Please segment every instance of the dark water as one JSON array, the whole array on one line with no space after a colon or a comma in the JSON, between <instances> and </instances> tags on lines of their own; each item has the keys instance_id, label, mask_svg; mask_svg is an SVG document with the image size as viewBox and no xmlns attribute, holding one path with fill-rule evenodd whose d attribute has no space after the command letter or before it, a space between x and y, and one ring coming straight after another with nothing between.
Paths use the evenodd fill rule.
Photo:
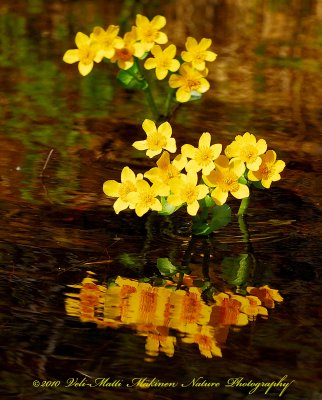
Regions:
<instances>
[{"instance_id":1,"label":"dark water","mask_svg":"<svg viewBox=\"0 0 322 400\"><path fill-rule=\"evenodd\" d=\"M280 389L266 393L263 388L249 395L250 387L226 387L229 378L243 377L245 382L277 382L284 377L287 382L294 381L281 397L288 399L321 400L321 255L321 175L322 89L321 81L322 1L277 2L181 1L154 2L54 1L0 1L0 203L1 223L0 240L1 310L1 398L42 399L70 398L117 399L264 399L278 396ZM94 276L102 289L118 275L135 279L156 274L156 259L168 256L179 265L190 243L188 218L176 214L170 226L159 217L150 221L126 212L116 217L109 201L102 192L102 183L108 179L116 179L125 164L140 172L151 164L131 148L133 140L141 140L141 121L147 117L144 100L138 93L126 92L115 84L115 71L100 63L88 77L82 78L74 66L63 64L61 57L72 46L76 31L89 33L93 26L131 22L136 11L147 15L164 14L168 21L167 33L178 46L183 46L186 36L211 37L219 57L210 72L211 89L200 103L190 103L180 108L172 125L178 144L196 141L202 132L210 131L220 143L227 144L239 133L249 131L265 139L286 163L283 179L273 185L271 190L253 194L247 218L251 247L246 248L236 220L208 241L197 238L191 263L192 275L202 277L204 259L209 252L209 277L223 290L225 278L225 263L250 251L257 262L251 275L254 286L268 284L280 292L284 300L269 311L268 319L259 318L245 326L225 328L221 342L222 357L205 358L196 345L185 343L179 329L169 332L176 341L174 356L169 358L164 352L147 360L145 327L131 324L103 327L92 321L82 322L79 315L66 314L66 293L79 293L79 289L67 285L79 285L86 276ZM126 387L134 378L146 378L179 383L177 387ZM81 387L66 383L69 378L88 383L103 377L121 381L121 386ZM200 377L220 383L220 387L180 386ZM59 387L32 387L35 381L60 381ZM238 203L231 202L234 212Z\"/></svg>"}]
</instances>

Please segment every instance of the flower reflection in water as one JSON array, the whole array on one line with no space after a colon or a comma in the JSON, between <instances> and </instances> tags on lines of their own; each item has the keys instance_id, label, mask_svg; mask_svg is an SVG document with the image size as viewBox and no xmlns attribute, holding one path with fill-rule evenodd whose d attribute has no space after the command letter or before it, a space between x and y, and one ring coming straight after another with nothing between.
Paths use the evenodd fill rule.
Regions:
<instances>
[{"instance_id":1,"label":"flower reflection in water","mask_svg":"<svg viewBox=\"0 0 322 400\"><path fill-rule=\"evenodd\" d=\"M200 353L207 358L222 357L221 347L226 342L229 331L229 326L244 326L250 321L254 321L258 316L267 317L267 307L273 309L275 302L283 301L277 290L270 288L266 285L259 288L251 287L247 288L248 296L236 295L229 291L219 293L213 296L214 303L208 305L203 301L201 289L192 286L183 290L177 290L172 286L153 286L149 283L125 278L117 277L113 283L108 286L98 284L91 271L80 284L68 286L80 291L72 293L66 293L65 306L67 315L77 317L83 322L94 322L100 328L108 327L113 328L126 327L132 329L138 335L146 337L146 361L152 361L161 353L173 357L178 336L182 343L198 344Z\"/></svg>"}]
</instances>

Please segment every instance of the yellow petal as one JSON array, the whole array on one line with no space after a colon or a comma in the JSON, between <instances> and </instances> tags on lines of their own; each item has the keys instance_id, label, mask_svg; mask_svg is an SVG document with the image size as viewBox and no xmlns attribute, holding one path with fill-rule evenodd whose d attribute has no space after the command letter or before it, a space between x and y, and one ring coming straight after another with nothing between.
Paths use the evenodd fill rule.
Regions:
<instances>
[{"instance_id":1,"label":"yellow petal","mask_svg":"<svg viewBox=\"0 0 322 400\"><path fill-rule=\"evenodd\" d=\"M158 133L167 138L170 138L172 135L172 128L169 122L165 121L167 122L162 123L158 128Z\"/></svg>"},{"instance_id":2,"label":"yellow petal","mask_svg":"<svg viewBox=\"0 0 322 400\"><path fill-rule=\"evenodd\" d=\"M155 68L156 68L156 59L154 58L149 58L145 61L144 66L144 68L148 70Z\"/></svg>"},{"instance_id":3,"label":"yellow petal","mask_svg":"<svg viewBox=\"0 0 322 400\"><path fill-rule=\"evenodd\" d=\"M204 132L201 136L199 140L199 148L204 147L210 147L211 137L210 133L208 132Z\"/></svg>"},{"instance_id":4,"label":"yellow petal","mask_svg":"<svg viewBox=\"0 0 322 400\"><path fill-rule=\"evenodd\" d=\"M209 62L213 62L217 57L217 54L211 51L207 51L206 53L206 57L205 60Z\"/></svg>"},{"instance_id":5,"label":"yellow petal","mask_svg":"<svg viewBox=\"0 0 322 400\"><path fill-rule=\"evenodd\" d=\"M94 63L92 62L88 64L84 64L80 62L79 61L78 68L78 69L81 75L84 76L88 75L91 71L93 68Z\"/></svg>"},{"instance_id":6,"label":"yellow petal","mask_svg":"<svg viewBox=\"0 0 322 400\"><path fill-rule=\"evenodd\" d=\"M274 166L275 166L275 170L278 174L279 173L283 171L285 167L285 162L281 160L280 160L276 161L276 162Z\"/></svg>"},{"instance_id":7,"label":"yellow petal","mask_svg":"<svg viewBox=\"0 0 322 400\"><path fill-rule=\"evenodd\" d=\"M245 171L246 168L244 162L240 160L232 160L230 163L231 167L233 171L236 175L237 177L241 177Z\"/></svg>"},{"instance_id":8,"label":"yellow petal","mask_svg":"<svg viewBox=\"0 0 322 400\"><path fill-rule=\"evenodd\" d=\"M197 186L198 190L198 200L200 200L206 197L206 196L209 192L209 188L205 185L201 184Z\"/></svg>"},{"instance_id":9,"label":"yellow petal","mask_svg":"<svg viewBox=\"0 0 322 400\"><path fill-rule=\"evenodd\" d=\"M163 68L156 68L156 76L158 80L162 80L167 76L168 72L168 70Z\"/></svg>"},{"instance_id":10,"label":"yellow petal","mask_svg":"<svg viewBox=\"0 0 322 400\"><path fill-rule=\"evenodd\" d=\"M191 92L188 92L182 88L179 88L176 93L176 98L178 102L186 102L190 100L191 96Z\"/></svg>"},{"instance_id":11,"label":"yellow petal","mask_svg":"<svg viewBox=\"0 0 322 400\"><path fill-rule=\"evenodd\" d=\"M144 141L136 141L131 145L135 148L139 150L146 150L148 148L146 140L142 140Z\"/></svg>"},{"instance_id":12,"label":"yellow petal","mask_svg":"<svg viewBox=\"0 0 322 400\"><path fill-rule=\"evenodd\" d=\"M165 52L163 52L166 57L170 58L174 58L176 53L176 46L173 44L169 45L164 51Z\"/></svg>"},{"instance_id":13,"label":"yellow petal","mask_svg":"<svg viewBox=\"0 0 322 400\"><path fill-rule=\"evenodd\" d=\"M119 189L121 185L120 183L114 180L109 180L103 183L103 190L106 195L112 197L118 197L119 195Z\"/></svg>"},{"instance_id":14,"label":"yellow petal","mask_svg":"<svg viewBox=\"0 0 322 400\"><path fill-rule=\"evenodd\" d=\"M222 205L226 203L228 196L228 192L224 192L218 187L217 187L212 191L211 196L217 205Z\"/></svg>"},{"instance_id":15,"label":"yellow petal","mask_svg":"<svg viewBox=\"0 0 322 400\"><path fill-rule=\"evenodd\" d=\"M244 198L249 197L249 190L248 186L243 184L239 184L238 190L236 191L232 191L231 193L235 198L240 199Z\"/></svg>"},{"instance_id":16,"label":"yellow petal","mask_svg":"<svg viewBox=\"0 0 322 400\"><path fill-rule=\"evenodd\" d=\"M82 47L86 45L89 45L90 41L90 37L81 32L76 33L75 42L78 48Z\"/></svg>"},{"instance_id":17,"label":"yellow petal","mask_svg":"<svg viewBox=\"0 0 322 400\"><path fill-rule=\"evenodd\" d=\"M159 58L163 53L161 47L158 45L154 45L151 50L151 52L155 58Z\"/></svg>"},{"instance_id":18,"label":"yellow petal","mask_svg":"<svg viewBox=\"0 0 322 400\"><path fill-rule=\"evenodd\" d=\"M257 143L256 145L258 152L258 154L262 154L266 152L267 148L267 144L265 140L264 139L260 139Z\"/></svg>"},{"instance_id":19,"label":"yellow petal","mask_svg":"<svg viewBox=\"0 0 322 400\"><path fill-rule=\"evenodd\" d=\"M180 67L180 62L178 60L174 59L171 62L171 64L169 69L172 73L173 72L177 71Z\"/></svg>"},{"instance_id":20,"label":"yellow petal","mask_svg":"<svg viewBox=\"0 0 322 400\"><path fill-rule=\"evenodd\" d=\"M208 38L204 38L200 41L199 46L200 50L206 50L211 46L212 42L212 40Z\"/></svg>"},{"instance_id":21,"label":"yellow petal","mask_svg":"<svg viewBox=\"0 0 322 400\"><path fill-rule=\"evenodd\" d=\"M164 16L158 15L152 19L151 24L155 30L156 29L159 30L163 28L166 24L166 18Z\"/></svg>"},{"instance_id":22,"label":"yellow petal","mask_svg":"<svg viewBox=\"0 0 322 400\"><path fill-rule=\"evenodd\" d=\"M146 119L145 119L142 124L142 127L143 129L146 133L148 135L155 133L157 129L155 124L152 120Z\"/></svg>"},{"instance_id":23,"label":"yellow petal","mask_svg":"<svg viewBox=\"0 0 322 400\"><path fill-rule=\"evenodd\" d=\"M67 50L64 55L63 57L63 61L70 64L74 63L79 61L79 50L77 49L73 49L71 50Z\"/></svg>"},{"instance_id":24,"label":"yellow petal","mask_svg":"<svg viewBox=\"0 0 322 400\"><path fill-rule=\"evenodd\" d=\"M177 88L181 86L182 82L182 77L176 74L174 74L170 76L169 81L169 86L172 88Z\"/></svg>"},{"instance_id":25,"label":"yellow petal","mask_svg":"<svg viewBox=\"0 0 322 400\"><path fill-rule=\"evenodd\" d=\"M175 153L177 148L176 147L176 142L174 138L170 138L169 140L168 138L167 144L164 148L171 153Z\"/></svg>"},{"instance_id":26,"label":"yellow petal","mask_svg":"<svg viewBox=\"0 0 322 400\"><path fill-rule=\"evenodd\" d=\"M145 213L149 211L149 208L147 206L140 204L138 204L135 208L135 210L136 214L140 217L144 215Z\"/></svg>"},{"instance_id":27,"label":"yellow petal","mask_svg":"<svg viewBox=\"0 0 322 400\"><path fill-rule=\"evenodd\" d=\"M167 35L163 32L158 32L157 38L155 40L156 43L160 44L164 44L168 42L168 38Z\"/></svg>"},{"instance_id":28,"label":"yellow petal","mask_svg":"<svg viewBox=\"0 0 322 400\"><path fill-rule=\"evenodd\" d=\"M196 201L192 203L187 205L187 211L189 215L194 216L196 215L199 209L199 205L198 201Z\"/></svg>"},{"instance_id":29,"label":"yellow petal","mask_svg":"<svg viewBox=\"0 0 322 400\"><path fill-rule=\"evenodd\" d=\"M119 212L125 210L127 207L128 209L129 203L125 202L119 198L115 201L115 202L113 206L114 209L116 214L119 214Z\"/></svg>"},{"instance_id":30,"label":"yellow petal","mask_svg":"<svg viewBox=\"0 0 322 400\"><path fill-rule=\"evenodd\" d=\"M184 156L190 158L195 158L196 148L190 144L185 144L181 147L181 151Z\"/></svg>"},{"instance_id":31,"label":"yellow petal","mask_svg":"<svg viewBox=\"0 0 322 400\"><path fill-rule=\"evenodd\" d=\"M123 168L121 174L121 182L130 181L134 183L136 182L136 180L135 173L127 166Z\"/></svg>"},{"instance_id":32,"label":"yellow petal","mask_svg":"<svg viewBox=\"0 0 322 400\"><path fill-rule=\"evenodd\" d=\"M198 43L195 38L191 37L188 37L185 44L187 50L190 51L194 50L198 45Z\"/></svg>"}]
</instances>

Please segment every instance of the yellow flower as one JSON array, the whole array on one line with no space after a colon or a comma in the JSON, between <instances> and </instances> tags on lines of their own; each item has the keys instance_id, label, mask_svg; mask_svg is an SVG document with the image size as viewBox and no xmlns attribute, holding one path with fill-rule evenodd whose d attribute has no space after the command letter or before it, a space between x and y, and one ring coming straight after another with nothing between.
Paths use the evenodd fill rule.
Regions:
<instances>
[{"instance_id":1,"label":"yellow flower","mask_svg":"<svg viewBox=\"0 0 322 400\"><path fill-rule=\"evenodd\" d=\"M186 62L191 62L193 67L200 71L205 69L205 61L211 62L215 60L217 56L217 54L211 51L207 50L211 45L212 41L209 39L203 38L198 44L197 40L189 36L186 41L186 47L187 51L182 51L181 56L182 54L182 59Z\"/></svg>"},{"instance_id":2,"label":"yellow flower","mask_svg":"<svg viewBox=\"0 0 322 400\"><path fill-rule=\"evenodd\" d=\"M161 352L165 353L168 357L172 357L174 354L175 349L174 347L176 343L176 339L174 336L162 335L158 333L148 333L145 347L147 355L148 355L152 357L156 357Z\"/></svg>"},{"instance_id":3,"label":"yellow flower","mask_svg":"<svg viewBox=\"0 0 322 400\"><path fill-rule=\"evenodd\" d=\"M240 311L246 314L247 315L249 320L255 320L257 316L257 315L261 315L263 317L267 317L268 313L266 308L261 305L261 301L258 297L254 296L249 296L231 295L231 298L234 299L238 300L241 304L241 306Z\"/></svg>"},{"instance_id":4,"label":"yellow flower","mask_svg":"<svg viewBox=\"0 0 322 400\"><path fill-rule=\"evenodd\" d=\"M185 102L189 101L193 92L202 93L206 92L210 86L208 81L204 78L204 74L200 71L198 71L185 63L181 65L179 70L179 74L174 74L170 76L169 83L170 88L178 88L176 94L176 98L178 102Z\"/></svg>"},{"instance_id":5,"label":"yellow flower","mask_svg":"<svg viewBox=\"0 0 322 400\"><path fill-rule=\"evenodd\" d=\"M118 35L119 30L119 26L111 25L105 30L100 27L95 27L93 31L90 36L92 42L97 44L99 47L99 51L97 57L98 61L101 61L105 57L110 59L114 56L116 49L122 49L124 41Z\"/></svg>"},{"instance_id":6,"label":"yellow flower","mask_svg":"<svg viewBox=\"0 0 322 400\"><path fill-rule=\"evenodd\" d=\"M151 52L154 58L149 58L145 61L144 66L147 70L155 68L156 75L158 80L164 79L167 75L169 71L173 72L177 71L180 67L180 62L174 58L176 53L176 46L172 44L163 50L161 48L159 45L155 45L151 50Z\"/></svg>"},{"instance_id":7,"label":"yellow flower","mask_svg":"<svg viewBox=\"0 0 322 400\"><path fill-rule=\"evenodd\" d=\"M145 52L144 47L141 43L137 42L137 37L135 27L132 27L131 31L124 34L123 40L123 47L115 49L115 53L111 60L113 62L117 62L119 68L126 70L132 67L134 63L134 57L141 58Z\"/></svg>"},{"instance_id":8,"label":"yellow flower","mask_svg":"<svg viewBox=\"0 0 322 400\"><path fill-rule=\"evenodd\" d=\"M283 297L279 294L278 290L270 288L267 284L263 286L258 288L254 287L248 287L246 288L247 292L254 296L258 297L264 305L265 307L270 308L274 308L275 306L275 301L277 302L281 302L283 301Z\"/></svg>"},{"instance_id":9,"label":"yellow flower","mask_svg":"<svg viewBox=\"0 0 322 400\"><path fill-rule=\"evenodd\" d=\"M237 135L232 143L226 147L225 151L226 157L231 158L238 159L246 163L247 168L252 171L257 171L262 161L260 155L266 152L267 148L266 140L260 139L257 143L256 137L248 132L246 132L243 136Z\"/></svg>"},{"instance_id":10,"label":"yellow flower","mask_svg":"<svg viewBox=\"0 0 322 400\"><path fill-rule=\"evenodd\" d=\"M113 206L116 214L125 209L129 207L134 208L131 203L128 197L129 194L137 190L137 183L143 179L143 175L139 173L136 177L134 172L127 166L122 169L121 175L121 183L114 180L110 180L106 181L103 185L103 190L106 195L110 197L118 197Z\"/></svg>"},{"instance_id":11,"label":"yellow flower","mask_svg":"<svg viewBox=\"0 0 322 400\"><path fill-rule=\"evenodd\" d=\"M162 211L162 206L160 200L155 197L160 196L167 196L170 190L168 186L160 183L156 183L151 186L150 187L149 183L143 180L137 181L136 187L137 191L128 194L128 198L131 204L131 208L135 208L136 214L140 217L150 210L158 211Z\"/></svg>"},{"instance_id":12,"label":"yellow flower","mask_svg":"<svg viewBox=\"0 0 322 400\"><path fill-rule=\"evenodd\" d=\"M202 355L208 358L212 358L213 356L222 357L222 353L220 348L215 338L215 331L213 327L208 325L209 326L203 326L196 328L196 333L191 333L187 336L181 339L185 343L197 344Z\"/></svg>"},{"instance_id":13,"label":"yellow flower","mask_svg":"<svg viewBox=\"0 0 322 400\"><path fill-rule=\"evenodd\" d=\"M280 172L282 172L285 167L285 162L281 160L276 160L276 153L272 150L268 150L265 154L261 155L262 161L258 170L256 171L249 171L248 175L248 179L252 181L261 181L262 185L266 188L270 188L272 182L277 181L281 179Z\"/></svg>"},{"instance_id":14,"label":"yellow flower","mask_svg":"<svg viewBox=\"0 0 322 400\"><path fill-rule=\"evenodd\" d=\"M213 296L216 303L212 310L211 319L211 323L215 325L230 325L243 326L248 324L248 319L246 315L240 312L241 307L241 303L236 299L231 298L227 293L220 293Z\"/></svg>"},{"instance_id":15,"label":"yellow flower","mask_svg":"<svg viewBox=\"0 0 322 400\"><path fill-rule=\"evenodd\" d=\"M162 182L168 184L170 180L176 177L180 177L180 172L185 166L187 162L187 158L181 155L176 156L172 163L170 161L170 156L168 152L164 151L158 161L156 162L157 166L151 169L144 174L144 177L148 178L152 183L158 182Z\"/></svg>"},{"instance_id":16,"label":"yellow flower","mask_svg":"<svg viewBox=\"0 0 322 400\"><path fill-rule=\"evenodd\" d=\"M139 150L147 150L146 155L151 158L161 153L162 150L164 149L172 153L176 152L176 143L174 138L171 138L172 132L171 126L168 121L163 123L157 128L155 124L152 120L145 119L142 125L143 130L147 133L147 139L142 141L137 141L133 143L133 147Z\"/></svg>"},{"instance_id":17,"label":"yellow flower","mask_svg":"<svg viewBox=\"0 0 322 400\"><path fill-rule=\"evenodd\" d=\"M94 61L98 63L97 54L98 50L99 50L97 45L93 44L88 36L80 32L76 34L75 42L77 46L77 49L72 49L66 51L63 57L63 61L70 64L77 62L79 62L78 67L80 74L84 76L90 73L94 65Z\"/></svg>"},{"instance_id":18,"label":"yellow flower","mask_svg":"<svg viewBox=\"0 0 322 400\"><path fill-rule=\"evenodd\" d=\"M207 186L203 184L198 184L198 176L196 172L188 172L187 175L181 174L181 176L173 179L169 183L172 194L169 195L167 199L168 203L175 206L179 206L184 203L188 204L187 205L187 213L193 216L197 214L199 207L198 201L204 198L208 194L209 190Z\"/></svg>"},{"instance_id":19,"label":"yellow flower","mask_svg":"<svg viewBox=\"0 0 322 400\"><path fill-rule=\"evenodd\" d=\"M159 44L163 44L167 43L168 39L165 33L160 31L166 24L166 17L158 15L154 17L151 21L146 17L139 14L138 13L136 17L137 39L144 45L145 51L149 51L155 43Z\"/></svg>"},{"instance_id":20,"label":"yellow flower","mask_svg":"<svg viewBox=\"0 0 322 400\"><path fill-rule=\"evenodd\" d=\"M229 191L235 198L240 199L245 198L249 196L249 189L247 185L239 183L238 180L243 174L245 170L245 166L243 162L235 159L229 160L226 156L222 155L218 157L215 163L216 165L216 170L214 170L207 176L203 175L203 179L206 184L210 187L215 187L215 189L211 192L211 196L217 205L223 205L226 201L228 197Z\"/></svg>"},{"instance_id":21,"label":"yellow flower","mask_svg":"<svg viewBox=\"0 0 322 400\"><path fill-rule=\"evenodd\" d=\"M218 144L210 145L211 141L211 137L210 133L206 132L200 136L198 148L193 147L192 145L188 144L183 145L181 151L183 155L191 159L185 167L188 172L197 172L201 170L204 175L208 175L215 167L214 161L218 158L220 154L222 149L222 145Z\"/></svg>"}]
</instances>

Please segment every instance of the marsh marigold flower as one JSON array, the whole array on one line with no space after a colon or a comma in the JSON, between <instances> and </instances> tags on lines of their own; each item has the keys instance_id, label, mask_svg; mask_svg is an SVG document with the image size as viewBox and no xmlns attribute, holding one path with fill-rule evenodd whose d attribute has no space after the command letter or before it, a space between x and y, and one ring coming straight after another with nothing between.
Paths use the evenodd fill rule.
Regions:
<instances>
[{"instance_id":1,"label":"marsh marigold flower","mask_svg":"<svg viewBox=\"0 0 322 400\"><path fill-rule=\"evenodd\" d=\"M137 14L136 19L136 23L137 39L144 45L145 51L149 51L155 43L159 44L163 44L167 43L168 39L165 33L160 31L166 24L166 17L158 15L154 17L151 21L146 17L141 15L142 14Z\"/></svg>"},{"instance_id":2,"label":"marsh marigold flower","mask_svg":"<svg viewBox=\"0 0 322 400\"><path fill-rule=\"evenodd\" d=\"M225 293L220 293L212 296L216 303L212 310L211 318L211 322L216 324L243 326L248 324L248 318L245 314L240 311L242 305L241 302L236 299L231 298L229 294Z\"/></svg>"},{"instance_id":3,"label":"marsh marigold flower","mask_svg":"<svg viewBox=\"0 0 322 400\"><path fill-rule=\"evenodd\" d=\"M118 35L119 30L119 26L111 25L105 30L100 27L95 27L93 31L90 36L92 42L99 46L98 56L99 62L105 57L110 59L114 56L116 49L121 49L124 43L122 39Z\"/></svg>"},{"instance_id":4,"label":"marsh marigold flower","mask_svg":"<svg viewBox=\"0 0 322 400\"><path fill-rule=\"evenodd\" d=\"M176 54L176 47L173 43L163 50L162 50L160 46L156 45L152 47L151 52L154 57L153 58L149 58L145 61L144 66L147 70L155 68L156 76L158 80L164 79L167 75L169 71L173 72L177 71L180 67L180 62L174 58Z\"/></svg>"},{"instance_id":5,"label":"marsh marigold flower","mask_svg":"<svg viewBox=\"0 0 322 400\"><path fill-rule=\"evenodd\" d=\"M153 183L158 182L162 182L168 184L170 180L176 177L179 177L181 171L185 166L187 162L187 158L181 155L176 156L174 160L171 163L169 153L166 151L164 151L159 159L156 163L157 167L152 168L143 175L147 178Z\"/></svg>"},{"instance_id":6,"label":"marsh marigold flower","mask_svg":"<svg viewBox=\"0 0 322 400\"><path fill-rule=\"evenodd\" d=\"M201 71L205 69L205 61L211 62L215 60L217 56L217 54L211 51L207 50L211 45L212 42L211 39L204 38L198 43L196 39L192 37L188 37L185 44L187 51L182 51L181 55L183 60L186 62L190 62L195 69Z\"/></svg>"},{"instance_id":7,"label":"marsh marigold flower","mask_svg":"<svg viewBox=\"0 0 322 400\"><path fill-rule=\"evenodd\" d=\"M211 141L211 136L209 132L204 132L201 136L199 140L198 148L188 144L183 145L181 149L182 154L187 157L192 159L187 163L186 168L187 172L197 172L201 170L204 175L208 175L215 167L214 161L218 158L221 152L222 148L222 144L216 144L210 145Z\"/></svg>"},{"instance_id":8,"label":"marsh marigold flower","mask_svg":"<svg viewBox=\"0 0 322 400\"><path fill-rule=\"evenodd\" d=\"M266 188L270 188L272 182L277 181L281 179L280 172L282 172L285 167L285 162L281 160L276 160L276 153L272 150L268 150L266 153L260 156L262 161L258 170L256 171L249 171L248 175L248 179L252 181L261 181L261 184Z\"/></svg>"},{"instance_id":9,"label":"marsh marigold flower","mask_svg":"<svg viewBox=\"0 0 322 400\"><path fill-rule=\"evenodd\" d=\"M275 302L281 302L283 301L283 297L279 294L278 290L270 288L267 284L263 286L258 288L254 287L247 287L246 289L249 294L258 297L264 305L265 307L270 308L274 308L275 306Z\"/></svg>"},{"instance_id":10,"label":"marsh marigold flower","mask_svg":"<svg viewBox=\"0 0 322 400\"><path fill-rule=\"evenodd\" d=\"M181 65L179 70L179 74L174 74L170 76L169 83L170 88L178 88L176 94L176 98L178 102L185 102L189 101L191 97L193 92L202 93L206 92L210 86L208 81L204 78L204 74L200 71L198 71L192 67L185 63Z\"/></svg>"},{"instance_id":11,"label":"marsh marigold flower","mask_svg":"<svg viewBox=\"0 0 322 400\"><path fill-rule=\"evenodd\" d=\"M228 158L238 159L246 163L247 168L252 171L257 171L262 162L261 155L266 152L267 148L266 140L262 139L256 141L256 137L248 132L246 132L243 136L237 135L232 143L225 148L225 153Z\"/></svg>"},{"instance_id":12,"label":"marsh marigold flower","mask_svg":"<svg viewBox=\"0 0 322 400\"><path fill-rule=\"evenodd\" d=\"M198 201L204 198L208 194L209 190L207 186L203 184L198 184L198 176L196 172L190 172L185 175L182 173L180 177L172 179L169 183L171 189L171 193L167 199L168 203L174 206L179 206L184 203L188 204L187 205L187 210L188 214L193 216L197 214L199 207Z\"/></svg>"},{"instance_id":13,"label":"marsh marigold flower","mask_svg":"<svg viewBox=\"0 0 322 400\"><path fill-rule=\"evenodd\" d=\"M240 199L245 198L249 196L249 189L247 185L239 183L239 178L244 174L245 166L241 160L236 159L229 160L226 156L222 155L215 161L216 169L211 172L208 176L203 176L203 181L210 187L214 187L214 189L211 193L211 196L217 205L223 205L226 201L230 192L235 198Z\"/></svg>"},{"instance_id":14,"label":"marsh marigold flower","mask_svg":"<svg viewBox=\"0 0 322 400\"><path fill-rule=\"evenodd\" d=\"M207 326L197 326L194 333L190 333L186 336L182 338L182 342L187 343L193 344L197 344L199 348L200 353L204 356L208 358L212 358L213 356L222 357L222 352L215 338L215 331L212 326L207 325Z\"/></svg>"},{"instance_id":15,"label":"marsh marigold flower","mask_svg":"<svg viewBox=\"0 0 322 400\"><path fill-rule=\"evenodd\" d=\"M110 180L106 181L103 185L103 190L106 195L110 197L119 197L116 201L113 206L116 214L125 209L129 207L134 208L129 199L128 196L131 192L135 192L137 189L137 182L143 179L143 175L138 173L137 177L134 172L127 166L122 169L121 175L121 183L114 180Z\"/></svg>"},{"instance_id":16,"label":"marsh marigold flower","mask_svg":"<svg viewBox=\"0 0 322 400\"><path fill-rule=\"evenodd\" d=\"M77 46L77 49L72 49L66 51L63 57L63 61L70 64L77 62L79 62L78 67L80 74L84 76L90 73L93 68L94 62L99 62L100 60L98 56L98 52L99 48L97 45L92 43L89 37L81 32L78 32L76 35L75 42Z\"/></svg>"},{"instance_id":17,"label":"marsh marigold flower","mask_svg":"<svg viewBox=\"0 0 322 400\"><path fill-rule=\"evenodd\" d=\"M172 130L171 126L168 121L163 123L157 128L155 124L152 120L145 119L142 125L143 130L147 133L147 139L142 141L137 141L133 143L133 147L139 150L147 150L146 155L151 158L161 153L163 148L173 154L176 150L176 144L175 139L171 137L172 135Z\"/></svg>"},{"instance_id":18,"label":"marsh marigold flower","mask_svg":"<svg viewBox=\"0 0 322 400\"><path fill-rule=\"evenodd\" d=\"M131 31L124 34L123 40L123 47L115 49L115 55L111 58L111 62L117 62L119 68L126 70L132 67L134 63L134 57L141 58L145 52L144 47L141 43L137 42L137 37L135 27L132 27Z\"/></svg>"},{"instance_id":19,"label":"marsh marigold flower","mask_svg":"<svg viewBox=\"0 0 322 400\"><path fill-rule=\"evenodd\" d=\"M136 187L137 191L129 193L128 198L137 215L140 217L150 210L158 211L162 211L162 206L160 201L156 196L167 196L170 190L168 186L164 184L160 183L156 183L150 186L148 182L142 180L137 182Z\"/></svg>"}]
</instances>

